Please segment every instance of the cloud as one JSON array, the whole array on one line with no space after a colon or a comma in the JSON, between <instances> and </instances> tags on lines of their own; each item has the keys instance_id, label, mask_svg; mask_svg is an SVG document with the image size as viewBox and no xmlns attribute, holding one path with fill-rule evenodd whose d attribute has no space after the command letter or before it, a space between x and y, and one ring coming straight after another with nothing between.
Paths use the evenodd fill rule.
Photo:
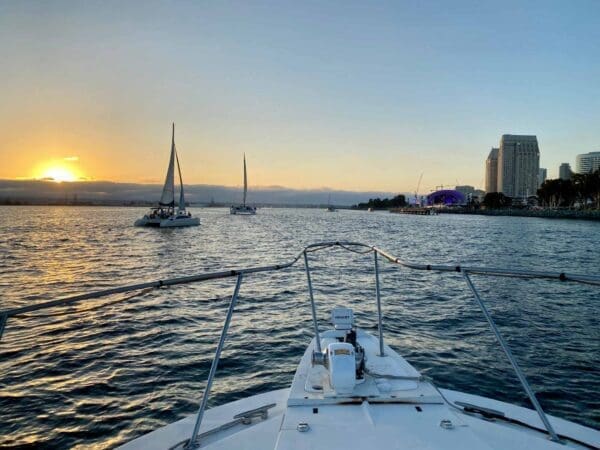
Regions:
<instances>
[{"instance_id":1,"label":"cloud","mask_svg":"<svg viewBox=\"0 0 600 450\"><path fill-rule=\"evenodd\" d=\"M156 202L160 197L162 190L162 184L150 184L120 183L103 181L83 180L66 183L49 183L53 178L47 178L43 180L0 180L0 200L7 198L21 200L48 199L64 199L66 191L69 195L77 194L80 200L99 200L107 202L146 201ZM281 187L255 187L249 191L248 195L250 203L290 205L326 205L329 201L336 205L350 205L365 201L371 198L381 198L390 197L398 193L388 192L371 192L327 190L317 189L306 190ZM208 203L212 200L225 203L236 203L242 201L242 189L238 187L211 185L185 185L186 191L186 199L192 203Z\"/></svg>"},{"instance_id":2,"label":"cloud","mask_svg":"<svg viewBox=\"0 0 600 450\"><path fill-rule=\"evenodd\" d=\"M77 156L69 156L64 158L65 161L70 161L72 162L79 161L79 157Z\"/></svg>"}]
</instances>

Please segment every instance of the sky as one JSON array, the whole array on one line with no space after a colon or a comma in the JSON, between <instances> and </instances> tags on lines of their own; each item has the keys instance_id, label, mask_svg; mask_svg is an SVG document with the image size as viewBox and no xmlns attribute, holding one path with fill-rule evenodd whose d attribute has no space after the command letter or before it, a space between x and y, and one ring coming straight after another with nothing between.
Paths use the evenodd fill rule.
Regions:
<instances>
[{"instance_id":1,"label":"sky","mask_svg":"<svg viewBox=\"0 0 600 450\"><path fill-rule=\"evenodd\" d=\"M374 190L396 192L414 192L421 172L423 176L420 192L425 193L439 185L468 184L483 188L485 157L503 134L537 134L541 167L547 167L549 178L557 176L560 162L574 163L576 154L600 150L600 1L404 1L384 2L322 1L227 1L126 2L110 1L0 2L0 179L39 178L63 171L87 180L161 184L167 165L172 121L176 123L176 140L185 183L237 186L242 183L242 154L247 153L250 186L283 186L298 189Z\"/></svg>"}]
</instances>

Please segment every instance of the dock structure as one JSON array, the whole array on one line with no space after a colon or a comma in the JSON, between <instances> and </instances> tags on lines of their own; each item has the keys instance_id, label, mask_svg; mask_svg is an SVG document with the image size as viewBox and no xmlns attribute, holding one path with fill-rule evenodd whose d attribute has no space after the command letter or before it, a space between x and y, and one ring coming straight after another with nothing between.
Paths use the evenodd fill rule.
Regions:
<instances>
[{"instance_id":1,"label":"dock structure","mask_svg":"<svg viewBox=\"0 0 600 450\"><path fill-rule=\"evenodd\" d=\"M392 213L404 214L419 215L428 215L432 214L430 208L418 207L406 207L404 208L391 208L389 211Z\"/></svg>"}]
</instances>

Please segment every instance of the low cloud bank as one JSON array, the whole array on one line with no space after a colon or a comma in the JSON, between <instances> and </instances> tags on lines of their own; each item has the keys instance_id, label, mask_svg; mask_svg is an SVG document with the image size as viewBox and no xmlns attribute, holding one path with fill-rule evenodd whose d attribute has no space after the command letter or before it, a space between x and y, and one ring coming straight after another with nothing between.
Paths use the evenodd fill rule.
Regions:
<instances>
[{"instance_id":1,"label":"low cloud bank","mask_svg":"<svg viewBox=\"0 0 600 450\"><path fill-rule=\"evenodd\" d=\"M86 201L99 203L148 202L156 202L161 195L162 185L150 184L120 183L97 181L59 183L41 180L0 180L0 201L29 201L33 202L54 201ZM285 205L320 205L327 204L330 195L332 204L343 206L364 202L371 198L380 198L391 197L399 193L371 191L345 191L322 189L301 190L282 187L252 187L248 194L248 202L256 204ZM225 204L236 203L242 201L242 188L213 185L184 185L186 200L193 204L200 204L214 202Z\"/></svg>"}]
</instances>

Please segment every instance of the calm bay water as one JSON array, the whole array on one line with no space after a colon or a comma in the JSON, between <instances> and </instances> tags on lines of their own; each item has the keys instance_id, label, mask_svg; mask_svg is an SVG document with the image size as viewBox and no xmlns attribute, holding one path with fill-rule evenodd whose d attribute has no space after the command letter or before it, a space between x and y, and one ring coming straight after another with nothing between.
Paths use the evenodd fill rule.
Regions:
<instances>
[{"instance_id":1,"label":"calm bay water","mask_svg":"<svg viewBox=\"0 0 600 450\"><path fill-rule=\"evenodd\" d=\"M320 210L261 209L255 217L230 216L224 208L193 209L202 219L201 227L173 230L133 228L132 222L145 211L136 208L0 207L0 309L128 283L286 261L308 243L326 240L353 240L377 245L404 259L430 263L456 263L598 274L600 266L600 224L587 222L526 218L441 215L428 217L345 211L330 214ZM0 446L110 448L196 411L234 283L233 279L117 296L10 320L0 345ZM548 412L600 429L600 288L567 283L498 279L475 277L475 282ZM459 274L436 274L415 272L382 263L382 294L387 342L439 385L526 405L527 400ZM300 266L275 274L246 277L213 389L212 405L288 385L311 335L310 311L304 273ZM337 249L311 255L318 312L324 326L333 305L351 305L357 313L359 326L376 331L372 255L358 255Z\"/></svg>"}]
</instances>

